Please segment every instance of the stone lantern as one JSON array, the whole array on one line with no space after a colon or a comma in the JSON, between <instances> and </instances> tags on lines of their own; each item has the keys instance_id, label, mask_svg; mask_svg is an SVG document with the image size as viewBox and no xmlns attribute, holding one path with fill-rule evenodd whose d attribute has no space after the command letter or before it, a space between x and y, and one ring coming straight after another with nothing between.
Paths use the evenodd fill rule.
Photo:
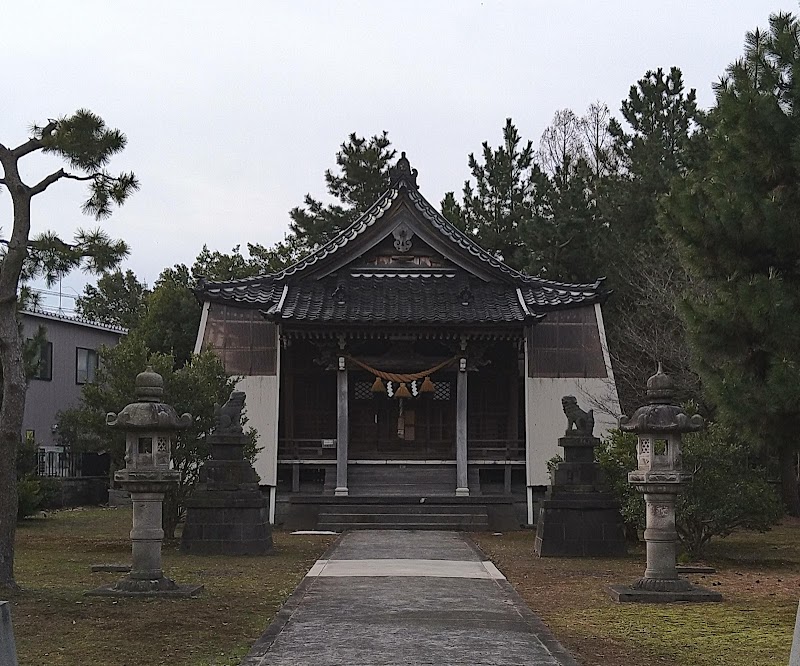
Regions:
<instances>
[{"instance_id":1,"label":"stone lantern","mask_svg":"<svg viewBox=\"0 0 800 666\"><path fill-rule=\"evenodd\" d=\"M683 471L681 447L683 434L702 430L705 420L699 415L688 416L680 406L673 403L674 389L672 379L664 373L659 362L657 373L647 381L648 404L638 409L629 420L625 415L620 420L620 430L637 434L637 469L628 473L628 479L638 492L643 493L646 505L646 528L644 534L646 544L647 564L644 576L629 586L612 586L612 596L619 601L669 602L676 601L720 601L722 595L693 585L678 575L676 564L676 547L678 539L675 523L675 507L677 496L692 478L692 473Z\"/></svg>"},{"instance_id":2,"label":"stone lantern","mask_svg":"<svg viewBox=\"0 0 800 666\"><path fill-rule=\"evenodd\" d=\"M164 533L162 527L162 511L164 496L170 486L177 483L180 474L170 466L171 449L176 431L191 425L192 416L186 413L179 417L173 407L162 402L164 379L149 366L135 380L137 401L126 406L119 414L109 413L106 419L107 426L124 430L126 435L125 467L115 473L115 481L124 489L130 492L133 506L132 547L132 565L130 574L112 586L96 590L93 594L125 596L163 595L170 596L190 596L202 590L202 585L180 586L163 574L161 550Z\"/></svg>"}]
</instances>

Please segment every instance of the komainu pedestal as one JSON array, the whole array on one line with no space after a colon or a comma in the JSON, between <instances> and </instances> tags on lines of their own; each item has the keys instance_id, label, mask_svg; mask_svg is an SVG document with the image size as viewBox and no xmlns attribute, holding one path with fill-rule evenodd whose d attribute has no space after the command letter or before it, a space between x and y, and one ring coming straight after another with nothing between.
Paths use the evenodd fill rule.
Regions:
<instances>
[{"instance_id":1,"label":"komainu pedestal","mask_svg":"<svg viewBox=\"0 0 800 666\"><path fill-rule=\"evenodd\" d=\"M240 414L244 403L244 393L234 392L228 402L216 411L216 426L209 438L212 456L200 469L200 481L192 496L187 502L186 520L181 543L182 552L192 554L250 555L265 555L273 553L272 533L268 512L268 502L260 490L257 474L242 452L248 438L242 431Z\"/></svg>"},{"instance_id":2,"label":"komainu pedestal","mask_svg":"<svg viewBox=\"0 0 800 666\"><path fill-rule=\"evenodd\" d=\"M592 412L582 412L572 396L567 396L561 400L568 420L567 433L557 441L564 450L564 460L558 464L553 474L552 483L541 506L538 518L535 551L539 556L623 556L626 552L625 533L619 505L604 488L602 471L594 459L594 449L600 442L592 433L594 423Z\"/></svg>"}]
</instances>

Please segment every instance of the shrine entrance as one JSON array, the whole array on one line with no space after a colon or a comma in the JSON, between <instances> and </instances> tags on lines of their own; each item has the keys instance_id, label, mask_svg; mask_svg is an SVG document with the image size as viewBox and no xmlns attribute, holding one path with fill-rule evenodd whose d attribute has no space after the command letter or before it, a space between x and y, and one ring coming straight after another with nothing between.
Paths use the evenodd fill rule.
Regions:
<instances>
[{"instance_id":1,"label":"shrine entrance","mask_svg":"<svg viewBox=\"0 0 800 666\"><path fill-rule=\"evenodd\" d=\"M398 387L388 383L387 391L373 391L374 377L364 372L354 373L350 384L350 458L356 460L361 459L414 460L427 461L456 460L456 446L455 373L443 373L434 383L434 391L422 393L419 388L420 382L414 382L408 389L411 394L410 398L389 397L388 391L395 393Z\"/></svg>"}]
</instances>

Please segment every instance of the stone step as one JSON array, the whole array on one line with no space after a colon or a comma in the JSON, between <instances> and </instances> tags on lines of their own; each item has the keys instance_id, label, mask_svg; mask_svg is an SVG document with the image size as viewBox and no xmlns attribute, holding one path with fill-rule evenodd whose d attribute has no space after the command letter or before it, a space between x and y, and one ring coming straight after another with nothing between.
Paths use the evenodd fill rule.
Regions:
<instances>
[{"instance_id":1,"label":"stone step","mask_svg":"<svg viewBox=\"0 0 800 666\"><path fill-rule=\"evenodd\" d=\"M348 529L430 529L473 530L477 531L490 529L486 506L476 504L434 504L425 502L417 504L353 504L329 505L321 509L318 518L318 528L340 531Z\"/></svg>"},{"instance_id":2,"label":"stone step","mask_svg":"<svg viewBox=\"0 0 800 666\"><path fill-rule=\"evenodd\" d=\"M339 506L327 506L320 511L320 516L327 515L358 514L366 515L379 513L386 514L407 515L411 514L430 515L484 515L488 512L484 505L456 504L443 504L437 505L423 502L416 504L343 504Z\"/></svg>"},{"instance_id":3,"label":"stone step","mask_svg":"<svg viewBox=\"0 0 800 666\"><path fill-rule=\"evenodd\" d=\"M455 493L455 486L438 484L405 483L379 484L359 485L356 481L349 484L349 494L353 496L372 496L376 495L395 496L417 497L436 496L453 496Z\"/></svg>"},{"instance_id":4,"label":"stone step","mask_svg":"<svg viewBox=\"0 0 800 666\"><path fill-rule=\"evenodd\" d=\"M434 522L398 523L375 522L355 523L338 522L334 523L324 524L320 523L318 529L339 532L350 530L391 530L395 529L418 530L478 531L488 531L489 527L488 522L484 523L475 523L465 524L462 522Z\"/></svg>"},{"instance_id":5,"label":"stone step","mask_svg":"<svg viewBox=\"0 0 800 666\"><path fill-rule=\"evenodd\" d=\"M486 512L478 513L461 513L457 512L449 513L421 514L405 514L393 512L379 512L363 513L358 512L346 513L342 512L332 513L319 513L319 521L337 521L364 522L376 519L394 520L400 522L418 521L421 520L425 521L474 520L476 521L485 520L487 516Z\"/></svg>"}]
</instances>

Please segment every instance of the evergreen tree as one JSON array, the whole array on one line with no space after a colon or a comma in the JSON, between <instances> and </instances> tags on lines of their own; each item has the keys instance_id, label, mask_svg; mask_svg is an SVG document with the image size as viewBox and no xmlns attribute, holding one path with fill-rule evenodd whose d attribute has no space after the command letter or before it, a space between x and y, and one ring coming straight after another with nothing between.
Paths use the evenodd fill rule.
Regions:
<instances>
[{"instance_id":1,"label":"evergreen tree","mask_svg":"<svg viewBox=\"0 0 800 666\"><path fill-rule=\"evenodd\" d=\"M149 292L146 286L140 282L131 270L124 271L118 270L100 276L96 286L85 285L83 295L76 299L76 309L79 315L89 320L105 324L131 328L135 327L145 311L145 302Z\"/></svg>"},{"instance_id":2,"label":"evergreen tree","mask_svg":"<svg viewBox=\"0 0 800 666\"><path fill-rule=\"evenodd\" d=\"M665 238L658 224L658 200L669 191L671 180L688 172L701 159L704 150L703 115L697 108L695 90L685 91L681 70L673 67L666 75L662 69L647 72L631 89L620 107L626 126L613 119L609 120L609 131L613 139L613 157L619 165L599 182L596 194L598 213L608 231L600 250L606 262L608 285L614 292L606 313L608 342L623 410L628 412L645 401L644 387L655 366L661 360L674 378L682 399L700 400L698 379L691 367L684 326L677 312L676 295L687 287L689 279L679 262L671 241Z\"/></svg>"},{"instance_id":3,"label":"evergreen tree","mask_svg":"<svg viewBox=\"0 0 800 666\"><path fill-rule=\"evenodd\" d=\"M325 175L326 186L329 194L337 199L338 203L327 205L307 194L302 207L296 207L290 211L290 229L298 244L308 251L323 245L334 237L367 210L389 186L389 167L396 153L385 131L368 139L351 134L346 142L342 144L336 158L339 174L327 169Z\"/></svg>"},{"instance_id":4,"label":"evergreen tree","mask_svg":"<svg viewBox=\"0 0 800 666\"><path fill-rule=\"evenodd\" d=\"M523 142L520 134L511 118L507 118L503 131L503 144L494 150L487 141L482 143L482 162L472 152L467 159L474 185L469 179L464 184L461 204L457 202L452 192L447 193L441 205L443 215L456 226L475 239L478 244L501 258L512 267L522 268L526 262L525 247L521 235L521 229L530 219L533 214L533 201L535 178L539 171L534 162L535 153L531 141Z\"/></svg>"},{"instance_id":5,"label":"evergreen tree","mask_svg":"<svg viewBox=\"0 0 800 666\"><path fill-rule=\"evenodd\" d=\"M141 341L150 353L159 353L173 357L177 369L188 362L194 350L200 319L201 307L192 291L196 281L185 265L179 264L171 268L164 269L156 281L152 292L147 299L145 313L129 336Z\"/></svg>"},{"instance_id":6,"label":"evergreen tree","mask_svg":"<svg viewBox=\"0 0 800 666\"><path fill-rule=\"evenodd\" d=\"M17 508L15 459L20 439L25 403L26 386L23 356L23 342L17 319L18 296L21 279L44 274L50 282L57 275L79 267L92 272L102 272L113 268L129 251L123 241L112 241L101 231L79 231L73 243L66 243L52 233L43 233L31 238L31 201L60 180L84 181L89 185L89 195L83 206L83 212L102 220L110 215L114 205L121 205L139 186L132 172L114 176L105 169L110 158L125 148L126 137L116 129L109 129L101 118L86 110L80 110L71 116L50 121L42 127L34 126L28 140L11 148L0 142L0 189L9 193L12 202L13 224L0 265L0 362L3 383L0 404L0 587L16 587L13 572L14 542ZM63 160L70 170L57 169L33 184L27 184L20 174L20 161L35 153L51 154Z\"/></svg>"},{"instance_id":7,"label":"evergreen tree","mask_svg":"<svg viewBox=\"0 0 800 666\"><path fill-rule=\"evenodd\" d=\"M770 16L770 30L747 33L744 56L730 66L716 89L716 105L710 117L709 157L676 183L665 207L664 228L678 244L682 257L701 287L689 292L683 310L698 368L706 387L726 421L768 447L774 447L781 453L783 498L793 515L800 515L795 464L800 424L800 269L800 85L795 74L800 70L800 24L791 13Z\"/></svg>"}]
</instances>

